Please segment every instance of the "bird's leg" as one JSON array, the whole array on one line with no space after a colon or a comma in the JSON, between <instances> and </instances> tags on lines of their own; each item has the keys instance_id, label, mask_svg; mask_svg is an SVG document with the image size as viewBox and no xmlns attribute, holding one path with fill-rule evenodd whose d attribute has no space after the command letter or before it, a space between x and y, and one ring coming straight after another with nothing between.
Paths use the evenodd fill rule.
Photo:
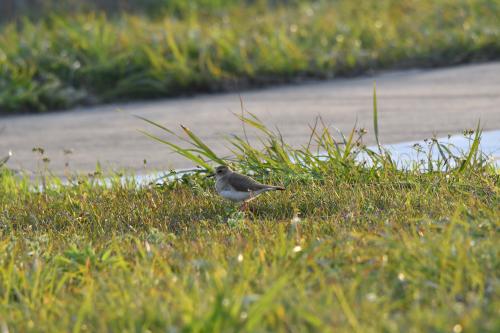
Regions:
<instances>
[{"instance_id":1,"label":"bird's leg","mask_svg":"<svg viewBox=\"0 0 500 333\"><path fill-rule=\"evenodd\" d=\"M249 197L248 199L244 201L240 209L241 211L248 212L249 206L248 207L248 202L255 198L254 195L253 191L249 191Z\"/></svg>"}]
</instances>

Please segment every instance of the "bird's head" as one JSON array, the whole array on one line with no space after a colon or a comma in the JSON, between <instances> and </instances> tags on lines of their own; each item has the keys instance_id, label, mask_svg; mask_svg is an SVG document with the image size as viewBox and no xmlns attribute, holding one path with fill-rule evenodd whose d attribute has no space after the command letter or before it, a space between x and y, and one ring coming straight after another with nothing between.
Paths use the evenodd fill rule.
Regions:
<instances>
[{"instance_id":1,"label":"bird's head","mask_svg":"<svg viewBox=\"0 0 500 333\"><path fill-rule=\"evenodd\" d=\"M216 177L214 178L219 179L223 177L231 172L230 168L224 165L222 165L215 168L215 173L210 176L212 177Z\"/></svg>"}]
</instances>

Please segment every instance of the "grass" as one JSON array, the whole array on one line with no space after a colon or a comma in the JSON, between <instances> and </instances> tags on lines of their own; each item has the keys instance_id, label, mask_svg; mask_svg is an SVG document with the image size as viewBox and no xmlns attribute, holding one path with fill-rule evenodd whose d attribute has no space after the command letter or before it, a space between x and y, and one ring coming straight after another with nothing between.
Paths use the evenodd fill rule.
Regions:
<instances>
[{"instance_id":1,"label":"grass","mask_svg":"<svg viewBox=\"0 0 500 333\"><path fill-rule=\"evenodd\" d=\"M303 1L279 2L256 1L243 5L232 2L200 1L204 6L180 7L154 18L123 13L111 16L98 12L49 16L36 21L24 19L0 27L0 111L6 113L26 111L31 112L68 108L80 104L91 104L140 98L154 98L196 93L229 90L313 78L325 78L358 74L377 69L434 66L498 59L500 52L499 1L475 0L420 0L391 0L354 2L350 1Z\"/></svg>"},{"instance_id":2,"label":"grass","mask_svg":"<svg viewBox=\"0 0 500 333\"><path fill-rule=\"evenodd\" d=\"M447 332L496 332L499 328L498 224L500 213L499 173L479 151L480 130L470 133L471 145L468 151L460 152L431 139L441 152L437 157L400 169L387 151L373 151L363 146L363 132L354 130L347 136L332 133L318 121L312 128L311 140L301 148L293 148L251 115L242 113L241 118L246 131L260 131L263 149L257 149L246 142L245 137L228 138L235 155L230 158L218 156L186 127L181 128L186 147L172 145L168 138L176 132L164 127L166 137L154 137L178 153L209 168L218 163L229 163L265 182L285 185L288 191L264 195L251 203L252 211L245 215L213 193L213 181L201 173L186 175L165 185L141 187L112 177L110 187L99 186L99 176L74 178L68 186L61 186L59 180L47 176L43 180L45 191L35 191L27 180L20 180L4 167L0 174L0 327L17 331L175 331L192 332L225 331L261 332L266 331L300 332L307 331L383 332L420 331Z\"/></svg>"},{"instance_id":3,"label":"grass","mask_svg":"<svg viewBox=\"0 0 500 333\"><path fill-rule=\"evenodd\" d=\"M34 20L39 20L44 18L53 14L62 15L72 15L80 13L87 13L99 11L111 16L118 16L122 13L132 13L144 15L154 19L167 15L182 17L188 16L193 11L199 11L213 13L242 2L237 0L193 0L189 1L179 0L75 0L67 0L63 2L55 0L44 0L43 2L36 0L25 0L21 1L13 0L4 0L0 5L0 23L21 20L24 16ZM306 0L271 0L271 4L281 3L288 4L298 3L308 1ZM245 3L255 3L255 0L244 0Z\"/></svg>"}]
</instances>

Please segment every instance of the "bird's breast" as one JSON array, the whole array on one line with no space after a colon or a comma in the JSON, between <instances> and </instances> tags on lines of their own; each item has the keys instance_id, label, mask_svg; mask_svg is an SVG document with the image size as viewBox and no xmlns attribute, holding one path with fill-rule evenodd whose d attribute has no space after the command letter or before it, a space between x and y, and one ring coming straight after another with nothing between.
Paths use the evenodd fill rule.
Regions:
<instances>
[{"instance_id":1,"label":"bird's breast","mask_svg":"<svg viewBox=\"0 0 500 333\"><path fill-rule=\"evenodd\" d=\"M243 192L231 190L223 190L218 193L223 197L229 200L237 202L242 201L244 201L250 198L251 194L251 192Z\"/></svg>"},{"instance_id":2,"label":"bird's breast","mask_svg":"<svg viewBox=\"0 0 500 333\"><path fill-rule=\"evenodd\" d=\"M218 179L215 184L216 191L220 194L223 191L230 190L230 186L228 186L227 181L226 181L222 179Z\"/></svg>"}]
</instances>

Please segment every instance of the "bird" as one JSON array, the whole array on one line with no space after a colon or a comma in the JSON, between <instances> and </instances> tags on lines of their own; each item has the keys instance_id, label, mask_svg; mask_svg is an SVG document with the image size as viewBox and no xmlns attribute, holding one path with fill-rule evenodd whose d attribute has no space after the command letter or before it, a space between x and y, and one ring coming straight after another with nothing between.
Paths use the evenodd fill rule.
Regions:
<instances>
[{"instance_id":1,"label":"bird","mask_svg":"<svg viewBox=\"0 0 500 333\"><path fill-rule=\"evenodd\" d=\"M216 181L215 186L217 193L226 199L236 202L243 202L242 209L245 208L248 202L264 192L279 190L280 191L284 191L285 187L262 184L247 176L233 171L228 166L223 165L216 167L215 172L212 176L215 176Z\"/></svg>"}]
</instances>

